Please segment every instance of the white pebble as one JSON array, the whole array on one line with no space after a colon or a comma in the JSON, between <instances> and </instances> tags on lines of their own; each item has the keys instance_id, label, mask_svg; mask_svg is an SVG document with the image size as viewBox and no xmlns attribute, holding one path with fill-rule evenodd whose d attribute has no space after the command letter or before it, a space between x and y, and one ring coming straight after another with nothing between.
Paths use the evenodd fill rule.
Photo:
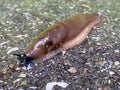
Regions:
<instances>
[{"instance_id":1,"label":"white pebble","mask_svg":"<svg viewBox=\"0 0 120 90\"><path fill-rule=\"evenodd\" d=\"M20 81L22 78L19 78L13 81L14 85L15 83Z\"/></svg>"},{"instance_id":2,"label":"white pebble","mask_svg":"<svg viewBox=\"0 0 120 90\"><path fill-rule=\"evenodd\" d=\"M9 43L11 41L8 41L0 43L0 46L2 46Z\"/></svg>"},{"instance_id":3,"label":"white pebble","mask_svg":"<svg viewBox=\"0 0 120 90\"><path fill-rule=\"evenodd\" d=\"M32 68L30 64L29 63L27 67L25 66L22 67L23 70L29 70L33 68L33 66Z\"/></svg>"},{"instance_id":4,"label":"white pebble","mask_svg":"<svg viewBox=\"0 0 120 90\"><path fill-rule=\"evenodd\" d=\"M110 76L111 75L116 74L112 71L109 71Z\"/></svg>"},{"instance_id":5,"label":"white pebble","mask_svg":"<svg viewBox=\"0 0 120 90\"><path fill-rule=\"evenodd\" d=\"M57 85L63 88L65 88L69 85L65 82L50 82L46 84L46 90L52 90L55 85Z\"/></svg>"},{"instance_id":6,"label":"white pebble","mask_svg":"<svg viewBox=\"0 0 120 90\"><path fill-rule=\"evenodd\" d=\"M120 63L119 61L115 61L114 65L119 65Z\"/></svg>"},{"instance_id":7,"label":"white pebble","mask_svg":"<svg viewBox=\"0 0 120 90\"><path fill-rule=\"evenodd\" d=\"M33 89L36 90L38 88L34 86L30 86L32 87L28 87L33 90Z\"/></svg>"},{"instance_id":8,"label":"white pebble","mask_svg":"<svg viewBox=\"0 0 120 90\"><path fill-rule=\"evenodd\" d=\"M115 53L119 53L120 51L118 50L114 50Z\"/></svg>"},{"instance_id":9,"label":"white pebble","mask_svg":"<svg viewBox=\"0 0 120 90\"><path fill-rule=\"evenodd\" d=\"M7 52L7 54L9 54L14 51L16 51L20 48L17 47L16 47L9 49Z\"/></svg>"},{"instance_id":10,"label":"white pebble","mask_svg":"<svg viewBox=\"0 0 120 90\"><path fill-rule=\"evenodd\" d=\"M22 78L26 77L26 74L21 73L21 74L18 76Z\"/></svg>"}]
</instances>

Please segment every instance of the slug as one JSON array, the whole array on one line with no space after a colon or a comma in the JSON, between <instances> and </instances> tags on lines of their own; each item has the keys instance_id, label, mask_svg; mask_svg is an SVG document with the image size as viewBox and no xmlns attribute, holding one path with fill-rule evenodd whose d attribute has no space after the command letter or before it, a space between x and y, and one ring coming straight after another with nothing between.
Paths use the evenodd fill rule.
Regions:
<instances>
[{"instance_id":1,"label":"slug","mask_svg":"<svg viewBox=\"0 0 120 90\"><path fill-rule=\"evenodd\" d=\"M61 52L63 52L77 45L78 45L85 40L89 33L92 29L95 26L102 21L104 17L102 15L98 14L80 14L73 16L58 23L52 26L45 30L37 37L26 51L22 54L13 54L18 56L18 60L19 60L22 66L26 66L31 63L42 62L51 58L57 54Z\"/></svg>"}]
</instances>

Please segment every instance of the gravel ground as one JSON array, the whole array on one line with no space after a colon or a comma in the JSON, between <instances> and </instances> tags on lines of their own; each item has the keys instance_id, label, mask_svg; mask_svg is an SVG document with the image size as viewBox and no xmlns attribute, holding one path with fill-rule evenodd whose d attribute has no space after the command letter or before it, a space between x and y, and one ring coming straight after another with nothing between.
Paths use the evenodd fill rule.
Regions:
<instances>
[{"instance_id":1,"label":"gravel ground","mask_svg":"<svg viewBox=\"0 0 120 90\"><path fill-rule=\"evenodd\" d=\"M55 82L53 81L59 82L64 81L69 85L64 89L58 86L54 86L54 90L120 90L120 20L119 16L120 16L119 10L120 6L119 0L106 0L102 1L98 0L94 0L92 3L90 0L64 0L60 1L52 0L22 0L19 1L13 0L11 2L6 0L1 0L0 3L0 53L0 90L45 90L45 87L48 82ZM62 20L67 17L68 17L77 13L92 13L95 12L101 12L106 19L100 24L101 28L98 30L94 30L90 33L88 38L80 45L70 49L63 55L61 53L57 55L53 58L43 63L36 64L35 67L29 70L25 70L17 65L16 57L10 54L15 53L22 52L27 49L30 44L34 39L34 38L38 36L40 32L44 30L51 25Z\"/></svg>"},{"instance_id":2,"label":"gravel ground","mask_svg":"<svg viewBox=\"0 0 120 90\"><path fill-rule=\"evenodd\" d=\"M1 70L0 75L0 86L1 88L0 89L9 90L7 89L14 90L44 90L45 86L48 82L55 81L64 81L69 84L67 88L66 89L62 89L59 87L55 86L55 89L53 90L119 90L120 88L120 70L119 72L120 66L120 61L119 63L120 58L119 51L116 49L120 48L120 43L116 43L112 46L94 45L88 43L91 42L87 39L82 45L77 46L67 51L65 55L60 54L56 56L50 60L43 63L38 64L33 68L29 70L24 70L18 67L11 64L6 68ZM2 68L2 64L1 67Z\"/></svg>"}]
</instances>

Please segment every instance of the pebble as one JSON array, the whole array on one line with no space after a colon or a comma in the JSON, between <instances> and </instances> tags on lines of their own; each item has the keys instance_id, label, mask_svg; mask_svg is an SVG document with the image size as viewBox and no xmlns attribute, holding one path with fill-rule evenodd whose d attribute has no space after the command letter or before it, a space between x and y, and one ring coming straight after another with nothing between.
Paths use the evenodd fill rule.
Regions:
<instances>
[{"instance_id":1,"label":"pebble","mask_svg":"<svg viewBox=\"0 0 120 90\"><path fill-rule=\"evenodd\" d=\"M55 85L59 86L63 88L65 88L69 85L65 82L64 81L60 82L48 82L46 85L46 90L53 90L53 88Z\"/></svg>"},{"instance_id":2,"label":"pebble","mask_svg":"<svg viewBox=\"0 0 120 90\"><path fill-rule=\"evenodd\" d=\"M101 61L96 62L100 65L104 63Z\"/></svg>"},{"instance_id":3,"label":"pebble","mask_svg":"<svg viewBox=\"0 0 120 90\"><path fill-rule=\"evenodd\" d=\"M3 74L7 74L7 70L6 69L2 69L2 72Z\"/></svg>"},{"instance_id":4,"label":"pebble","mask_svg":"<svg viewBox=\"0 0 120 90\"><path fill-rule=\"evenodd\" d=\"M120 82L118 82L118 85L120 85Z\"/></svg>"},{"instance_id":5,"label":"pebble","mask_svg":"<svg viewBox=\"0 0 120 90\"><path fill-rule=\"evenodd\" d=\"M18 67L17 66L15 70L18 71L22 69Z\"/></svg>"},{"instance_id":6,"label":"pebble","mask_svg":"<svg viewBox=\"0 0 120 90\"><path fill-rule=\"evenodd\" d=\"M116 74L112 71L109 71L110 76L111 75Z\"/></svg>"},{"instance_id":7,"label":"pebble","mask_svg":"<svg viewBox=\"0 0 120 90\"><path fill-rule=\"evenodd\" d=\"M87 52L84 50L80 52L84 53L83 54Z\"/></svg>"},{"instance_id":8,"label":"pebble","mask_svg":"<svg viewBox=\"0 0 120 90\"><path fill-rule=\"evenodd\" d=\"M15 65L13 64L9 64L9 68L13 69Z\"/></svg>"},{"instance_id":9,"label":"pebble","mask_svg":"<svg viewBox=\"0 0 120 90\"><path fill-rule=\"evenodd\" d=\"M99 89L98 87L98 90L102 90L101 86Z\"/></svg>"},{"instance_id":10,"label":"pebble","mask_svg":"<svg viewBox=\"0 0 120 90\"><path fill-rule=\"evenodd\" d=\"M108 80L108 84L111 84L111 80Z\"/></svg>"},{"instance_id":11,"label":"pebble","mask_svg":"<svg viewBox=\"0 0 120 90\"><path fill-rule=\"evenodd\" d=\"M14 84L20 81L22 78L19 78L15 80L14 79L13 84Z\"/></svg>"},{"instance_id":12,"label":"pebble","mask_svg":"<svg viewBox=\"0 0 120 90\"><path fill-rule=\"evenodd\" d=\"M7 54L11 54L11 52L16 51L20 48L17 47L16 47L9 49L7 52Z\"/></svg>"},{"instance_id":13,"label":"pebble","mask_svg":"<svg viewBox=\"0 0 120 90\"><path fill-rule=\"evenodd\" d=\"M107 86L102 89L104 90L113 90L109 87Z\"/></svg>"},{"instance_id":14,"label":"pebble","mask_svg":"<svg viewBox=\"0 0 120 90\"><path fill-rule=\"evenodd\" d=\"M89 9L90 10L91 10L91 6L86 4L83 4L82 6Z\"/></svg>"},{"instance_id":15,"label":"pebble","mask_svg":"<svg viewBox=\"0 0 120 90\"><path fill-rule=\"evenodd\" d=\"M21 73L21 74L18 76L22 78L26 77L26 74Z\"/></svg>"},{"instance_id":16,"label":"pebble","mask_svg":"<svg viewBox=\"0 0 120 90\"><path fill-rule=\"evenodd\" d=\"M15 36L17 38L21 39L28 36L27 34L23 35L19 35Z\"/></svg>"},{"instance_id":17,"label":"pebble","mask_svg":"<svg viewBox=\"0 0 120 90\"><path fill-rule=\"evenodd\" d=\"M120 63L119 61L115 61L114 64L115 65L119 65Z\"/></svg>"},{"instance_id":18,"label":"pebble","mask_svg":"<svg viewBox=\"0 0 120 90\"><path fill-rule=\"evenodd\" d=\"M38 88L34 86L32 86L28 88L31 88L29 89L35 90Z\"/></svg>"},{"instance_id":19,"label":"pebble","mask_svg":"<svg viewBox=\"0 0 120 90\"><path fill-rule=\"evenodd\" d=\"M20 87L16 90L26 90L22 87Z\"/></svg>"},{"instance_id":20,"label":"pebble","mask_svg":"<svg viewBox=\"0 0 120 90\"><path fill-rule=\"evenodd\" d=\"M2 46L9 43L11 41L8 41L0 43L0 46Z\"/></svg>"},{"instance_id":21,"label":"pebble","mask_svg":"<svg viewBox=\"0 0 120 90\"><path fill-rule=\"evenodd\" d=\"M0 79L0 83L3 83L2 79L1 81Z\"/></svg>"},{"instance_id":22,"label":"pebble","mask_svg":"<svg viewBox=\"0 0 120 90\"><path fill-rule=\"evenodd\" d=\"M87 68L83 68L83 72L86 73L87 73L88 69Z\"/></svg>"},{"instance_id":23,"label":"pebble","mask_svg":"<svg viewBox=\"0 0 120 90\"><path fill-rule=\"evenodd\" d=\"M7 85L9 83L5 81L4 84L5 85Z\"/></svg>"},{"instance_id":24,"label":"pebble","mask_svg":"<svg viewBox=\"0 0 120 90\"><path fill-rule=\"evenodd\" d=\"M25 80L21 82L21 85L27 85L27 81Z\"/></svg>"},{"instance_id":25,"label":"pebble","mask_svg":"<svg viewBox=\"0 0 120 90\"><path fill-rule=\"evenodd\" d=\"M77 71L78 70L74 67L69 67L71 68L67 70L71 73L76 73Z\"/></svg>"},{"instance_id":26,"label":"pebble","mask_svg":"<svg viewBox=\"0 0 120 90\"><path fill-rule=\"evenodd\" d=\"M120 51L118 50L114 50L115 53L119 53Z\"/></svg>"}]
</instances>

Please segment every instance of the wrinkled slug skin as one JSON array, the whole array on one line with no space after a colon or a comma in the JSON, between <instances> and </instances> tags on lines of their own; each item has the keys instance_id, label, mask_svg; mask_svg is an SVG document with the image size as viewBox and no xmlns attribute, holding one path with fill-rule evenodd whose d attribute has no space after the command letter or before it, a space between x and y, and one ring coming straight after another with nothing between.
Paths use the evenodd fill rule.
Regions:
<instances>
[{"instance_id":1,"label":"wrinkled slug skin","mask_svg":"<svg viewBox=\"0 0 120 90\"><path fill-rule=\"evenodd\" d=\"M79 14L74 16L73 16L58 23L50 27L40 34L33 42L30 46L28 50L25 51L25 54L28 56L33 58L34 60L34 62L44 61L63 51L67 51L66 50L75 46L79 44L83 41L85 40L89 33L96 24L100 23L103 19L104 18L100 15L96 14Z\"/></svg>"}]
</instances>

